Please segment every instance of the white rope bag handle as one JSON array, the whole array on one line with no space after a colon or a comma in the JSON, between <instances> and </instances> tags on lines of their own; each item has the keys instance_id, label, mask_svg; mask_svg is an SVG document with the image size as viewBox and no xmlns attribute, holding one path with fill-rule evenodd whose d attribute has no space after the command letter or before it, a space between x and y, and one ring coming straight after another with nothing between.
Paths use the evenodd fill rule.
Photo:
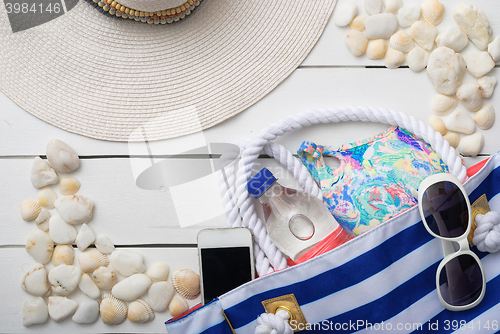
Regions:
<instances>
[{"instance_id":1,"label":"white rope bag handle","mask_svg":"<svg viewBox=\"0 0 500 334\"><path fill-rule=\"evenodd\" d=\"M236 173L234 163L221 168L220 190L227 215L227 222L230 227L245 227L251 229L255 240L254 251L256 262L256 269L259 276L287 267L286 260L271 240L262 221L258 218L251 197L247 192L246 185L251 176L254 163L262 151L276 160L291 173L305 192L310 193L318 198L323 199L322 193L305 166L292 153L282 146L270 142L278 137L303 127L321 123L335 123L349 121L378 122L398 126L411 132L431 145L438 155L448 166L450 172L462 182L466 179L466 170L455 150L442 136L431 127L413 117L401 112L377 108L348 106L329 109L315 109L295 115L289 116L267 127L253 138L237 143L241 150Z\"/></svg>"}]
</instances>

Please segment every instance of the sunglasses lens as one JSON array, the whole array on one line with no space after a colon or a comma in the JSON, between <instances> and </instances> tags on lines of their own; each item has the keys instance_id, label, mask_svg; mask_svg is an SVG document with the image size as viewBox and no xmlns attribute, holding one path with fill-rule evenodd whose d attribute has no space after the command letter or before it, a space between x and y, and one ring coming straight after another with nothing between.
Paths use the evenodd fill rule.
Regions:
<instances>
[{"instance_id":1,"label":"sunglasses lens","mask_svg":"<svg viewBox=\"0 0 500 334\"><path fill-rule=\"evenodd\" d=\"M453 182L443 181L434 184L427 188L423 195L422 205L426 219L427 226L437 235L447 238L452 238L461 236L465 233L468 226L468 222L469 216L467 204L463 192Z\"/></svg>"},{"instance_id":2,"label":"sunglasses lens","mask_svg":"<svg viewBox=\"0 0 500 334\"><path fill-rule=\"evenodd\" d=\"M483 287L482 273L479 264L472 256L465 254L452 259L442 269L440 275L439 282L441 294L444 300L449 304L453 306L460 306L469 305L476 301L480 297Z\"/></svg>"}]
</instances>

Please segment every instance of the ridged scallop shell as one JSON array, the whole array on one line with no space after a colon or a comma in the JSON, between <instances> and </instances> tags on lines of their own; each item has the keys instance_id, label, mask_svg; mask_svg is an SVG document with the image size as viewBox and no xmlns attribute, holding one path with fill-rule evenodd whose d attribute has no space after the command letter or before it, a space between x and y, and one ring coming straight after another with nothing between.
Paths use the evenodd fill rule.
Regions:
<instances>
[{"instance_id":1,"label":"ridged scallop shell","mask_svg":"<svg viewBox=\"0 0 500 334\"><path fill-rule=\"evenodd\" d=\"M456 98L442 94L436 94L433 100L432 105L432 109L435 114L439 116L444 116L450 113L456 108L458 104L458 100Z\"/></svg>"},{"instance_id":2,"label":"ridged scallop shell","mask_svg":"<svg viewBox=\"0 0 500 334\"><path fill-rule=\"evenodd\" d=\"M128 311L127 306L125 302L115 297L110 293L103 293L102 300L100 306L100 313L103 323L110 325L117 325L123 323L127 319L127 315Z\"/></svg>"},{"instance_id":3,"label":"ridged scallop shell","mask_svg":"<svg viewBox=\"0 0 500 334\"><path fill-rule=\"evenodd\" d=\"M77 193L81 186L81 184L79 180L74 177L65 177L60 179L59 184L59 190L62 195L72 195L76 193Z\"/></svg>"},{"instance_id":4,"label":"ridged scallop shell","mask_svg":"<svg viewBox=\"0 0 500 334\"><path fill-rule=\"evenodd\" d=\"M92 274L92 278L98 287L103 290L111 290L114 285L116 284L117 280L117 276L116 274L111 268L102 266L94 270Z\"/></svg>"},{"instance_id":5,"label":"ridged scallop shell","mask_svg":"<svg viewBox=\"0 0 500 334\"><path fill-rule=\"evenodd\" d=\"M493 106L490 104L486 104L482 106L482 108L478 111L477 111L475 115L474 120L479 128L483 130L487 130L491 128L493 125L495 121L495 112Z\"/></svg>"},{"instance_id":6,"label":"ridged scallop shell","mask_svg":"<svg viewBox=\"0 0 500 334\"><path fill-rule=\"evenodd\" d=\"M162 262L156 262L151 265L146 272L146 274L153 282L166 281L168 277L170 270L169 266L166 263Z\"/></svg>"},{"instance_id":7,"label":"ridged scallop shell","mask_svg":"<svg viewBox=\"0 0 500 334\"><path fill-rule=\"evenodd\" d=\"M36 219L40 213L41 209L40 205L36 202L32 200L26 200L21 203L21 215L24 221L31 221Z\"/></svg>"},{"instance_id":8,"label":"ridged scallop shell","mask_svg":"<svg viewBox=\"0 0 500 334\"><path fill-rule=\"evenodd\" d=\"M103 266L107 266L110 262L108 257L104 254L94 248L90 248L80 253L79 257L79 261L81 268L84 272L92 272L99 267Z\"/></svg>"},{"instance_id":9,"label":"ridged scallop shell","mask_svg":"<svg viewBox=\"0 0 500 334\"><path fill-rule=\"evenodd\" d=\"M155 318L155 314L153 310L149 304L145 301L141 299L137 299L129 304L128 309L128 319L133 322L145 323L151 321Z\"/></svg>"},{"instance_id":10,"label":"ridged scallop shell","mask_svg":"<svg viewBox=\"0 0 500 334\"><path fill-rule=\"evenodd\" d=\"M427 125L430 125L435 131L440 133L442 136L446 134L447 130L445 123L441 118L434 115L431 115L427 123Z\"/></svg>"},{"instance_id":11,"label":"ridged scallop shell","mask_svg":"<svg viewBox=\"0 0 500 334\"><path fill-rule=\"evenodd\" d=\"M425 0L421 6L421 16L424 22L434 25L438 25L442 22L444 11L444 5L436 0Z\"/></svg>"},{"instance_id":12,"label":"ridged scallop shell","mask_svg":"<svg viewBox=\"0 0 500 334\"><path fill-rule=\"evenodd\" d=\"M186 300L176 293L170 302L168 307L170 313L172 317L175 317L185 312L189 309L189 306Z\"/></svg>"},{"instance_id":13,"label":"ridged scallop shell","mask_svg":"<svg viewBox=\"0 0 500 334\"><path fill-rule=\"evenodd\" d=\"M61 264L71 265L73 264L75 252L73 248L69 245L63 244L61 245L57 245L54 249L52 259L52 263L56 266L63 265Z\"/></svg>"},{"instance_id":14,"label":"ridged scallop shell","mask_svg":"<svg viewBox=\"0 0 500 334\"><path fill-rule=\"evenodd\" d=\"M46 208L49 209L54 209L54 204L57 199L57 195L55 191L49 186L45 186L38 191L38 202L41 206Z\"/></svg>"},{"instance_id":15,"label":"ridged scallop shell","mask_svg":"<svg viewBox=\"0 0 500 334\"><path fill-rule=\"evenodd\" d=\"M183 297L187 299L193 299L200 295L200 276L192 271L191 269L178 269L172 273L171 277L172 283L176 291Z\"/></svg>"},{"instance_id":16,"label":"ridged scallop shell","mask_svg":"<svg viewBox=\"0 0 500 334\"><path fill-rule=\"evenodd\" d=\"M412 39L405 31L401 30L399 30L399 31L392 35L390 39L390 44L393 49L403 52L407 53L408 52L414 47L414 43Z\"/></svg>"},{"instance_id":17,"label":"ridged scallop shell","mask_svg":"<svg viewBox=\"0 0 500 334\"><path fill-rule=\"evenodd\" d=\"M454 148L457 148L460 142L460 135L456 132L451 131L447 131L447 133L442 138L448 141L450 146Z\"/></svg>"}]
</instances>

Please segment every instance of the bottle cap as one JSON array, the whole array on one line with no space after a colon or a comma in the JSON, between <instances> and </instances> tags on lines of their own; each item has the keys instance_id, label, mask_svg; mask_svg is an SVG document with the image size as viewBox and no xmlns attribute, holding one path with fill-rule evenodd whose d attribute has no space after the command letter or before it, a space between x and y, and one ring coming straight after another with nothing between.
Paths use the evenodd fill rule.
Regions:
<instances>
[{"instance_id":1,"label":"bottle cap","mask_svg":"<svg viewBox=\"0 0 500 334\"><path fill-rule=\"evenodd\" d=\"M249 180L247 184L247 189L250 195L256 198L260 197L276 180L275 176L266 168L261 169L256 175Z\"/></svg>"}]
</instances>

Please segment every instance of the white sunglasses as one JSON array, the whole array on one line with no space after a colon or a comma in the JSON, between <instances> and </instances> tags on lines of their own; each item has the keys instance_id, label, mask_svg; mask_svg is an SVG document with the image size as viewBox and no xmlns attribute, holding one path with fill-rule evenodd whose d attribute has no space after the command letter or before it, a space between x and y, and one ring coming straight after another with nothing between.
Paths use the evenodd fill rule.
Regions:
<instances>
[{"instance_id":1,"label":"white sunglasses","mask_svg":"<svg viewBox=\"0 0 500 334\"><path fill-rule=\"evenodd\" d=\"M467 237L471 229L471 208L468 196L463 186L457 178L447 173L438 173L425 178L420 184L418 191L412 190L413 194L418 200L420 214L425 227L430 234L442 241L444 257L438 267L436 275L436 286L439 298L444 307L452 311L460 311L472 308L479 304L485 295L486 282L483 268L479 258L470 250ZM459 250L455 249L454 243L458 244Z\"/></svg>"}]
</instances>

